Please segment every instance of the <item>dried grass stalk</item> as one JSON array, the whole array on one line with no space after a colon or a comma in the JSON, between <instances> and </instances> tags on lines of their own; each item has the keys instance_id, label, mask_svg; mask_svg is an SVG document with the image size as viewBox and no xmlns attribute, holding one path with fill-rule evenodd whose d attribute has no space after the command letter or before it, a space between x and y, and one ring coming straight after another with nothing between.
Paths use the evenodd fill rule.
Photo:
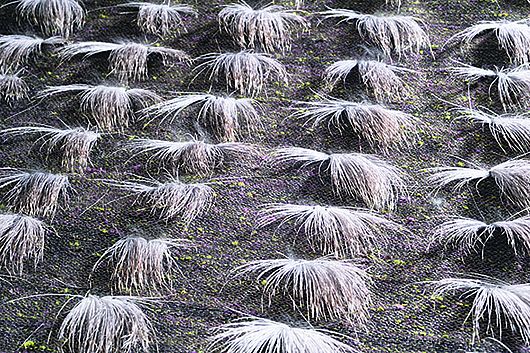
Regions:
<instances>
[{"instance_id":1,"label":"dried grass stalk","mask_svg":"<svg viewBox=\"0 0 530 353\"><path fill-rule=\"evenodd\" d=\"M65 38L69 38L73 34L74 30L81 28L84 22L85 11L81 5L75 0L16 0L17 6L18 16L23 19L27 20L32 24L39 26L40 30L47 36L60 36Z\"/></svg>"},{"instance_id":2,"label":"dried grass stalk","mask_svg":"<svg viewBox=\"0 0 530 353\"><path fill-rule=\"evenodd\" d=\"M19 67L29 63L31 59L43 53L43 46L59 44L62 43L63 39L59 37L52 37L45 39L33 36L17 35L0 35L0 70L16 69Z\"/></svg>"},{"instance_id":3,"label":"dried grass stalk","mask_svg":"<svg viewBox=\"0 0 530 353\"><path fill-rule=\"evenodd\" d=\"M41 172L30 172L9 168L0 168L0 189L10 189L4 195L4 201L16 212L38 217L48 217L53 219L61 201L66 203L68 199L68 193L70 186L69 181L67 176Z\"/></svg>"},{"instance_id":4,"label":"dried grass stalk","mask_svg":"<svg viewBox=\"0 0 530 353\"><path fill-rule=\"evenodd\" d=\"M527 65L522 65L512 69L496 68L493 70L479 68L464 64L461 64L461 66L448 68L451 72L467 81L469 85L475 83L484 78L488 78L492 80L488 92L491 97L491 89L495 86L501 103L505 111L510 107L525 107L530 97L530 71Z\"/></svg>"},{"instance_id":5,"label":"dried grass stalk","mask_svg":"<svg viewBox=\"0 0 530 353\"><path fill-rule=\"evenodd\" d=\"M279 62L267 54L263 53L257 53L248 50L244 50L237 53L210 53L201 56L197 59L205 61L197 66L198 74L206 71L210 71L209 80L217 81L222 75L228 88L238 90L241 94L253 97L259 94L265 88L265 83L271 76L275 77L277 81L281 81L287 84L288 80L288 76L285 67Z\"/></svg>"},{"instance_id":6,"label":"dried grass stalk","mask_svg":"<svg viewBox=\"0 0 530 353\"><path fill-rule=\"evenodd\" d=\"M160 101L161 99L157 94L148 90L140 89L131 89L124 87L107 86L103 85L94 86L82 84L72 84L74 85L55 86L49 87L41 91L38 96L42 99L46 99L52 97L68 93L76 93L81 100L80 108L83 113L91 117L91 118L98 128L104 131L121 131L129 126L130 121L134 116L135 110L143 109L150 104Z\"/></svg>"},{"instance_id":7,"label":"dried grass stalk","mask_svg":"<svg viewBox=\"0 0 530 353\"><path fill-rule=\"evenodd\" d=\"M305 124L312 122L313 128L323 125L327 126L330 131L332 127L342 133L345 130L349 130L366 140L371 147L381 146L386 151L390 146L401 145L410 146L415 140L414 136L417 119L409 114L395 110L389 109L381 105L366 103L353 102L332 98L325 98L317 102L299 102L303 109L293 115L307 120Z\"/></svg>"},{"instance_id":8,"label":"dried grass stalk","mask_svg":"<svg viewBox=\"0 0 530 353\"><path fill-rule=\"evenodd\" d=\"M367 254L386 245L389 239L389 233L400 233L400 225L386 219L369 210L357 208L310 205L281 204L276 203L264 205L260 211L257 224L258 228L266 227L274 223L279 223L278 228L287 223L292 223L297 233L303 233L313 248L318 249L324 254L334 254L340 257L354 257Z\"/></svg>"},{"instance_id":9,"label":"dried grass stalk","mask_svg":"<svg viewBox=\"0 0 530 353\"><path fill-rule=\"evenodd\" d=\"M303 30L308 28L309 24L304 18L289 10L285 10L282 6L269 4L258 9L253 8L242 0L238 3L233 3L224 6L218 17L221 28L232 36L237 44L246 49L256 49L269 53L278 50L284 53L290 49L291 41L290 33L294 27L298 27Z\"/></svg>"},{"instance_id":10,"label":"dried grass stalk","mask_svg":"<svg viewBox=\"0 0 530 353\"><path fill-rule=\"evenodd\" d=\"M434 289L433 296L442 296L457 291L465 291L460 297L467 298L474 297L471 309L465 321L471 318L473 329L473 340L479 337L481 329L480 322L487 321L486 330L486 334L502 336L503 331L507 329L512 332L518 332L525 344L530 344L530 284L525 284L511 285L501 280L485 276L479 275L468 278L447 278L433 282Z\"/></svg>"},{"instance_id":11,"label":"dried grass stalk","mask_svg":"<svg viewBox=\"0 0 530 353\"><path fill-rule=\"evenodd\" d=\"M171 277L178 269L178 265L172 254L172 248L181 248L189 246L186 240L178 239L154 239L148 240L142 237L128 237L119 240L105 251L93 267L92 273L96 272L103 264L107 264L113 269L111 279L113 290L119 293L134 293L139 294L145 291L158 294L163 290L170 290L172 287Z\"/></svg>"},{"instance_id":12,"label":"dried grass stalk","mask_svg":"<svg viewBox=\"0 0 530 353\"><path fill-rule=\"evenodd\" d=\"M61 156L61 163L63 168L70 172L83 171L88 165L90 152L102 134L83 128L73 128L61 129L44 126L24 126L26 127L11 128L0 131L0 135L13 137L31 134L39 136L34 142L40 146L39 150L45 152L48 157L58 152Z\"/></svg>"},{"instance_id":13,"label":"dried grass stalk","mask_svg":"<svg viewBox=\"0 0 530 353\"><path fill-rule=\"evenodd\" d=\"M71 309L60 326L58 338L63 342L60 348L60 353L132 353L141 352L148 353L150 344L154 341L154 329L149 319L136 303L142 299L140 298L121 296L108 296L100 297L93 295L87 295Z\"/></svg>"},{"instance_id":14,"label":"dried grass stalk","mask_svg":"<svg viewBox=\"0 0 530 353\"><path fill-rule=\"evenodd\" d=\"M175 98L153 105L142 110L142 114L149 116L162 117L161 122L168 120L172 123L185 110L197 107L197 120L200 124L209 128L217 139L224 142L233 142L238 140L242 135L246 134L250 135L254 132L261 126L258 114L254 106L255 100L247 98L236 98L228 96L218 96L210 94L204 94L188 93L180 95Z\"/></svg>"},{"instance_id":15,"label":"dried grass stalk","mask_svg":"<svg viewBox=\"0 0 530 353\"><path fill-rule=\"evenodd\" d=\"M285 324L265 319L253 317L247 317L240 320L222 325L216 328L215 335L211 338L206 350L213 353L234 353L293 352L316 353L326 352L343 353L359 353L359 351L339 341L338 338L347 338L349 337L330 331L321 329L293 327Z\"/></svg>"},{"instance_id":16,"label":"dried grass stalk","mask_svg":"<svg viewBox=\"0 0 530 353\"><path fill-rule=\"evenodd\" d=\"M183 222L188 225L198 216L208 209L213 201L214 190L208 185L203 183L196 183L186 184L181 182L176 179L166 183L162 183L152 179L142 179L143 183L128 181L121 181L107 180L106 183L111 186L116 187L135 196L134 204L139 204L151 210L151 214L158 214L159 218L167 222L176 217L180 217Z\"/></svg>"},{"instance_id":17,"label":"dried grass stalk","mask_svg":"<svg viewBox=\"0 0 530 353\"><path fill-rule=\"evenodd\" d=\"M59 50L60 57L64 60L68 60L76 56L83 55L83 59L98 54L107 54L109 63L110 74L115 75L120 82L127 83L130 81L136 81L143 80L148 78L148 70L147 63L148 57L154 54L160 55L162 58L163 65L167 65L170 59L175 60L180 62L189 61L190 57L184 51L164 47L132 42L113 43L103 42L79 42L67 45Z\"/></svg>"},{"instance_id":18,"label":"dried grass stalk","mask_svg":"<svg viewBox=\"0 0 530 353\"><path fill-rule=\"evenodd\" d=\"M397 74L416 73L415 71L402 67L389 64L376 60L342 60L334 63L325 69L325 78L329 85L336 86L340 80L345 83L347 78L354 72L358 75L365 86L372 91L376 99L380 101L401 99L406 89L402 80Z\"/></svg>"},{"instance_id":19,"label":"dried grass stalk","mask_svg":"<svg viewBox=\"0 0 530 353\"><path fill-rule=\"evenodd\" d=\"M144 32L162 37L170 35L174 32L186 31L185 20L182 16L189 15L197 16L197 12L191 6L184 4L171 4L169 0L167 3L159 4L144 2L130 2L118 5L119 6L137 8L137 26Z\"/></svg>"},{"instance_id":20,"label":"dried grass stalk","mask_svg":"<svg viewBox=\"0 0 530 353\"><path fill-rule=\"evenodd\" d=\"M167 141L146 139L137 139L130 142L128 146L138 154L151 153L148 162L157 162L160 168L170 170L174 173L178 174L181 172L202 175L209 175L217 168L221 166L229 159L234 159L240 162L247 156L256 154L256 149L254 146L242 143L230 143L210 144L203 141L194 140L182 142Z\"/></svg>"},{"instance_id":21,"label":"dried grass stalk","mask_svg":"<svg viewBox=\"0 0 530 353\"><path fill-rule=\"evenodd\" d=\"M363 14L351 10L343 9L330 9L321 13L327 18L342 18L340 22L355 22L359 34L362 38L366 38L382 50L385 56L390 57L393 52L400 57L407 52L411 54L419 54L423 48L430 48L430 41L427 34L418 23L416 18L408 16L382 16Z\"/></svg>"},{"instance_id":22,"label":"dried grass stalk","mask_svg":"<svg viewBox=\"0 0 530 353\"><path fill-rule=\"evenodd\" d=\"M453 189L456 192L460 192L463 187L473 183L477 189L479 184L488 178L493 179L499 189L501 196L506 197L507 201L519 207L524 208L530 207L530 161L524 160L510 160L487 169L476 166L475 168L459 167L445 167L429 168L428 171L433 172L427 179L428 183L436 185L436 192L450 184L454 184Z\"/></svg>"},{"instance_id":23,"label":"dried grass stalk","mask_svg":"<svg viewBox=\"0 0 530 353\"><path fill-rule=\"evenodd\" d=\"M399 195L404 193L405 189L404 181L399 169L373 155L357 153L348 153L342 154L338 153L328 154L308 149L293 147L278 149L275 154L276 162L288 162L300 164L300 168L316 167L320 176L326 175L330 177L333 191L340 196L347 196L360 198L368 207L380 210L387 209L394 209Z\"/></svg>"},{"instance_id":24,"label":"dried grass stalk","mask_svg":"<svg viewBox=\"0 0 530 353\"><path fill-rule=\"evenodd\" d=\"M24 271L24 267L27 262L33 262L33 266L36 268L38 264L43 259L44 251L45 235L52 230L41 221L32 217L19 214L0 214L0 266L8 271L9 274L19 274L21 277Z\"/></svg>"},{"instance_id":25,"label":"dried grass stalk","mask_svg":"<svg viewBox=\"0 0 530 353\"><path fill-rule=\"evenodd\" d=\"M370 293L367 283L371 280L368 274L351 260L333 260L325 257L312 260L290 259L260 260L253 261L237 267L234 271L237 277L246 277L257 272L257 281L265 281L264 294L269 298L269 307L272 303L272 298L280 293L292 299L293 305L303 307L307 312L307 317L317 320L344 320L353 325L365 326L369 318L368 308L371 304Z\"/></svg>"}]
</instances>

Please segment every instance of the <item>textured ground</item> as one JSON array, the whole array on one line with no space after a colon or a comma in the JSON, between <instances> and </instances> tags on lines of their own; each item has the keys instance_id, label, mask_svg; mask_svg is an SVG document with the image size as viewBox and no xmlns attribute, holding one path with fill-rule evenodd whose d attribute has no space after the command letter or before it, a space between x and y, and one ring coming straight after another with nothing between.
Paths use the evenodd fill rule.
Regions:
<instances>
[{"instance_id":1,"label":"textured ground","mask_svg":"<svg viewBox=\"0 0 530 353\"><path fill-rule=\"evenodd\" d=\"M324 92L321 77L324 68L334 61L355 56L363 42L348 24L337 25L312 14L330 7L341 7L372 13L392 13L396 10L380 1L345 0L305 1L304 7L312 25L311 30L295 39L290 54L277 56L291 74L288 86L272 82L260 97L263 128L261 132L244 140L269 148L293 145L325 151L357 151L378 153L410 174L409 195L401 200L397 211L386 216L408 227L410 234L397 238L384 249L365 260L374 278L374 301L370 325L350 343L364 352L502 352L501 348L489 341L472 346L470 324L462 325L469 307L469 301L449 297L433 299L420 281L442 278L456 272L480 272L516 282L526 282L529 274L526 259L516 259L501 249L489 249L493 254L482 261L478 256L462 258L459 254L441 249L426 250L428 236L432 228L447 216L460 215L494 220L503 219L515 211L505 208L497 197L487 192L454 194L443 192L434 198L424 180L424 168L457 164L454 155L486 165L495 164L514 156L497 148L485 131L455 122L446 102L467 106L466 84L450 78L445 70L453 59L476 65L503 65L505 59L487 39L462 51L459 46L442 46L453 33L480 20L524 18L530 8L526 1L490 0L435 0L405 1L400 12L421 18L431 38L433 59L428 49L418 56L400 58L399 63L420 72L406 78L411 93L394 107L416 115L424 124L419 131L419 141L410 148L388 152L372 151L346 135L331 134L325 129L312 129L289 117L292 101L315 99L315 92ZM225 180L215 185L217 196L211 210L186 229L179 223L163 224L138 212L125 200L115 201L120 195L93 179L104 178L127 179L128 174L157 175L142 159L132 159L118 147L131 136L173 138L192 132L193 115L172 126L138 123L120 135L107 135L98 144L92 156L93 167L83 175L71 175L75 193L52 223L59 234L47 240L44 262L34 271L7 283L0 283L0 352L24 352L19 347L27 338L48 351L55 351L56 316L66 298L37 298L5 304L8 300L40 293L108 294L107 273L98 273L90 284L88 276L98 254L122 236L130 235L183 237L192 240L198 247L178 253L178 261L185 276L176 278L175 291L168 301L154 307L150 313L158 333L159 352L200 353L213 327L237 317L238 311L289 322L301 322L301 317L286 303L279 302L262 311L260 285L250 280L226 282L228 270L246 260L275 258L279 253L307 258L318 256L301 241L293 244L293 234L286 229L275 233L270 229L256 231L253 227L257 205L269 202L310 202L363 206L355 200L338 199L313 174L271 168L267 157L231 166L217 172L214 177ZM28 69L26 76L34 93L47 85L109 82L105 58L61 63L49 52ZM159 41L163 45L184 50L194 57L208 52L234 50L234 46L218 29L216 15L224 1L191 2L200 12L198 19L190 19L188 33ZM129 16L112 7L117 1L89 1L85 6L90 10L87 23L75 36L75 40L113 40L123 38L154 41L140 33ZM29 101L10 107L0 104L0 128L34 122L60 126L59 119L71 125L84 124L73 100L52 100L28 110ZM164 68L156 60L150 63L150 79L133 86L151 89L170 98L173 91L206 91L212 84L201 76L190 83L194 75L188 66L180 65ZM5 142L0 145L0 166L18 167L59 171L56 165L40 157L29 141L22 143ZM16 22L8 7L0 9L0 34L32 32ZM498 111L498 104L487 99L487 86L470 87L472 99ZM339 89L332 95L343 98L360 99L363 90ZM356 335L342 322L322 323L317 325ZM502 338L515 352L524 350L515 336ZM212 91L225 92L222 85L214 83Z\"/></svg>"}]
</instances>

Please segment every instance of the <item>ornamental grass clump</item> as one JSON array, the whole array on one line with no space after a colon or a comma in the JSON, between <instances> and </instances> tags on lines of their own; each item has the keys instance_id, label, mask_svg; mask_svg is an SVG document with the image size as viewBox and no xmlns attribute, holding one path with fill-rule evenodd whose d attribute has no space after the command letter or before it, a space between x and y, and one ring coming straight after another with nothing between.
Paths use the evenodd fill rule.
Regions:
<instances>
[{"instance_id":1,"label":"ornamental grass clump","mask_svg":"<svg viewBox=\"0 0 530 353\"><path fill-rule=\"evenodd\" d=\"M83 56L83 59L94 55L103 54L108 55L109 69L109 73L115 76L120 82L127 83L131 81L138 81L148 79L148 60L149 56L157 55L161 57L163 65L169 64L170 60L180 62L186 62L190 61L190 57L184 52L180 50L165 47L133 42L110 43L106 42L89 41L69 44L59 49L59 56L64 60L69 60L76 56Z\"/></svg>"},{"instance_id":2,"label":"ornamental grass clump","mask_svg":"<svg viewBox=\"0 0 530 353\"><path fill-rule=\"evenodd\" d=\"M234 269L235 277L247 277L255 274L257 281L265 283L263 288L264 294L268 298L269 306L272 305L272 298L281 293L286 298L291 298L294 306L298 306L304 309L308 318L319 320L345 320L349 323L356 326L364 326L368 321L371 302L368 285L370 278L366 271L351 260L335 260L325 257L312 260L307 260L287 258L285 259L257 260L249 262Z\"/></svg>"},{"instance_id":3,"label":"ornamental grass clump","mask_svg":"<svg viewBox=\"0 0 530 353\"><path fill-rule=\"evenodd\" d=\"M20 214L0 214L0 267L6 270L10 274L16 274L22 276L27 263L32 263L35 269L43 259L44 253L45 236L52 232L52 228L48 226L42 221L32 217Z\"/></svg>"},{"instance_id":4,"label":"ornamental grass clump","mask_svg":"<svg viewBox=\"0 0 530 353\"><path fill-rule=\"evenodd\" d=\"M67 176L43 172L25 171L12 168L0 168L0 188L3 192L2 199L13 211L31 216L38 217L53 218L61 204L67 202L70 188L70 184Z\"/></svg>"},{"instance_id":5,"label":"ornamental grass clump","mask_svg":"<svg viewBox=\"0 0 530 353\"><path fill-rule=\"evenodd\" d=\"M186 240L178 239L146 239L142 237L128 237L119 240L110 247L106 249L93 267L92 275L106 263L112 270L111 281L113 290L118 293L134 293L139 294L143 292L155 293L159 293L164 290L169 290L173 287L171 278L179 268L177 262L173 257L173 249L178 248L186 248L190 246Z\"/></svg>"},{"instance_id":6,"label":"ornamental grass clump","mask_svg":"<svg viewBox=\"0 0 530 353\"><path fill-rule=\"evenodd\" d=\"M264 228L277 223L279 228L286 224L292 224L297 234L302 234L314 249L320 250L322 254L333 254L341 258L366 255L385 246L389 240L389 235L401 233L401 226L367 209L344 207L312 205L304 205L273 203L262 206L258 215L257 228Z\"/></svg>"},{"instance_id":7,"label":"ornamental grass clump","mask_svg":"<svg viewBox=\"0 0 530 353\"><path fill-rule=\"evenodd\" d=\"M310 169L317 170L320 177L325 176L330 178L332 189L334 193L342 197L355 197L360 199L369 207L379 210L395 208L399 195L405 194L405 182L399 169L373 155L357 153L335 153L329 154L309 149L294 147L276 149L275 156L276 162L283 163L288 162L298 164L300 169Z\"/></svg>"},{"instance_id":8,"label":"ornamental grass clump","mask_svg":"<svg viewBox=\"0 0 530 353\"><path fill-rule=\"evenodd\" d=\"M266 52L280 51L284 53L290 49L291 41L290 33L295 26L303 30L309 28L309 23L301 16L289 10L285 10L282 6L269 4L256 10L242 0L238 3L226 4L218 15L220 26L223 30L232 36L237 44L245 49L255 49Z\"/></svg>"},{"instance_id":9,"label":"ornamental grass clump","mask_svg":"<svg viewBox=\"0 0 530 353\"><path fill-rule=\"evenodd\" d=\"M26 135L36 135L35 144L39 145L39 151L43 151L48 157L59 153L62 167L69 172L83 171L88 166L90 153L97 141L102 135L98 133L84 128L71 128L61 129L45 126L23 126L25 127L11 128L0 131L0 136L14 137Z\"/></svg>"}]
</instances>

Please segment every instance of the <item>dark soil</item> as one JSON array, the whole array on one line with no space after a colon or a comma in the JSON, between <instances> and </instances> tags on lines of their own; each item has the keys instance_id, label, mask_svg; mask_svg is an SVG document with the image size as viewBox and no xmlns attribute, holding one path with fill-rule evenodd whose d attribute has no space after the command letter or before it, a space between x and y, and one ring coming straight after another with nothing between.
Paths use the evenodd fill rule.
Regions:
<instances>
[{"instance_id":1,"label":"dark soil","mask_svg":"<svg viewBox=\"0 0 530 353\"><path fill-rule=\"evenodd\" d=\"M518 155L514 152L504 153L484 130L452 121L454 117L445 101L464 106L468 105L467 84L451 77L445 68L453 65L452 60L477 65L509 65L502 53L485 37L470 48L444 44L454 33L480 20L519 19L528 15L527 1L485 0L405 0L400 13L420 17L432 40L432 56L427 48L421 55L395 58L395 62L421 73L404 77L412 93L390 106L413 114L423 122L416 145L383 154L356 141L355 136L331 134L324 128L312 129L290 116L295 101L314 100L317 92L325 93L322 81L323 69L334 61L355 57L366 43L358 37L352 25L323 20L317 13L328 8L344 8L373 13L395 13L395 9L383 1L359 0L306 0L303 8L311 22L311 30L294 39L291 52L277 56L291 75L287 86L272 81L260 98L263 130L243 140L271 149L280 146L299 146L324 151L374 152L403 169L411 178L408 191L396 211L386 215L407 227L411 234L398 238L368 260L373 278L374 303L369 327L357 332L342 322L315 322L314 326L336 330L356 338L349 342L364 352L504 352L501 347L489 339L472 345L472 326L464 322L471 302L457 297L432 298L424 282L466 272L478 272L516 283L528 282L528 258L505 257L504 244L488 249L486 260L442 249L426 250L432 229L449 216L460 215L491 221L504 219L519 210L507 207L495 192L466 191L458 194L445 190L434 197L431 186L425 183L426 167L456 165L457 157L487 166L496 164ZM48 351L57 351L56 332L65 312L59 313L66 297L29 298L8 304L9 300L45 293L109 295L108 272L100 271L89 282L89 274L100 253L122 236L141 235L148 238L166 236L192 240L197 248L175 254L184 276L176 276L173 294L148 311L157 331L159 353L201 353L213 327L239 317L241 312L288 322L304 321L287 300L262 309L260 284L251 279L229 281L228 271L247 260L277 258L279 253L306 258L321 256L301 240L293 244L294 235L287 227L281 231L254 229L256 212L260 204L274 202L317 202L337 205L364 206L355 200L339 199L331 193L330 185L308 173L272 168L267 157L243 163L234 162L215 173L215 205L187 228L178 222L166 224L139 212L119 193L96 180L104 178L127 179L132 174L165 178L140 158L131 158L120 146L132 136L159 138L181 137L186 133L194 135L192 114L170 126L138 122L121 134L105 135L91 155L92 167L83 174L70 175L75 193L51 223L58 234L47 239L44 262L23 276L0 282L0 352L23 352L20 346L27 338ZM111 82L104 56L61 63L50 48L25 70L33 94L48 85ZM216 15L226 1L191 1L200 13L197 19L189 18L188 33L157 41L162 45L180 49L195 57L210 52L237 50L232 41L219 31ZM111 6L119 1L86 1L89 12L86 26L75 34L74 41L93 40L111 41L124 38L152 42L158 40L140 33L132 17ZM20 102L14 106L0 105L0 128L36 123L62 126L60 120L73 126L86 124L75 99L48 100L30 109L32 102ZM151 89L165 96L184 91L226 91L223 85L209 82L204 75L192 80L195 75L185 64L165 67L155 60L150 62L149 79L131 86ZM0 143L0 167L15 167L60 172L58 165L41 157L28 139ZM0 9L0 34L38 33L14 20L13 5ZM470 88L472 100L501 113L499 102L488 97L486 85L478 85ZM333 91L337 98L370 97L359 85ZM502 341L515 352L527 352L516 335L505 335ZM289 7L294 2L277 1Z\"/></svg>"}]
</instances>

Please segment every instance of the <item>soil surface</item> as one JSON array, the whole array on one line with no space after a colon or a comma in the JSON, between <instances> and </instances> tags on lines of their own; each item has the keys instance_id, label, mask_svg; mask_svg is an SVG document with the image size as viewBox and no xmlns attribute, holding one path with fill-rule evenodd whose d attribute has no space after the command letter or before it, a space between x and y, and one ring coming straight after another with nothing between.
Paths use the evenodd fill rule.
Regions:
<instances>
[{"instance_id":1,"label":"soil surface","mask_svg":"<svg viewBox=\"0 0 530 353\"><path fill-rule=\"evenodd\" d=\"M386 105L415 115L421 122L412 146L386 151L370 148L355 136L312 127L291 116L298 101L315 101L321 93L344 99L376 101L362 85L353 84L330 91L321 80L324 69L334 61L358 57L370 43L359 37L353 24L324 19L318 13L329 8L346 8L366 13L397 14L396 6L386 5L384 0L305 0L299 12L309 19L312 29L294 36L290 52L274 55L285 66L290 76L288 85L270 79L264 92L257 97L263 128L241 140L262 146L263 156L230 161L207 179L184 175L183 180L211 180L217 196L211 209L187 227L178 221L165 223L131 205L132 199L102 183L101 179L129 180L136 175L168 180L142 157L133 157L122 147L130 138L185 139L187 134L200 137L192 110L171 124L137 120L121 133L104 134L91 154L91 165L84 173L68 174L73 188L70 198L50 223L58 233L47 237L44 260L34 269L28 268L23 276L0 278L0 352L26 352L21 346L26 340L36 343L30 350L58 351L57 330L71 303L61 312L68 296L26 297L41 293L110 295L109 272L101 269L88 278L101 252L123 236L140 235L149 238L166 237L191 239L195 248L174 252L182 274L175 274L174 289L157 304L146 309L155 327L159 353L202 353L214 327L237 318L245 313L303 326L305 318L286 300L277 300L269 307L262 303L262 285L253 278L230 280L229 271L248 260L279 258L280 254L310 259L323 255L314 251L301 239L295 242L292 227L256 229L256 214L261 204L275 202L312 203L363 207L361 200L336 198L326 180L320 180L313 172L272 166L269 152L279 146L299 146L321 151L374 153L402 169L408 177L408 195L403 195L395 212L384 212L388 218L403 225L409 232L396 237L385 247L361 260L373 277L373 303L369 327L358 331L343 322L311 322L315 327L332 329L353 337L348 343L364 352L506 352L484 332L473 342L471 323L464 323L472 301L454 295L435 299L424 282L470 272L494 276L511 283L528 283L528 258L515 258L502 243L490 245L483 260L480 255L465 256L453 250L427 246L434 227L451 216L460 215L488 221L503 220L520 210L511 208L489 188L454 193L445 189L435 195L432 186L425 183L426 168L474 163L488 167L517 156L517 152L501 150L485 129L455 121L451 104L466 107L470 101L501 113L502 109L496 97L489 97L487 83L469 87L446 70L456 61L487 67L512 65L489 36L481 36L468 47L446 42L453 34L481 20L518 20L527 16L530 4L522 0L404 0L399 14L418 17L430 37L432 45L420 54L394 57L394 63L418 71L403 77L409 90L403 99ZM186 18L187 32L162 39L140 33L133 14L115 6L119 1L86 1L87 17L85 25L73 35L72 41L115 41L124 39L152 43L183 50L194 58L207 53L239 50L229 37L218 29L217 14L228 1L191 1L199 16ZM60 62L52 47L45 47L43 54L27 66L23 74L34 95L46 86L80 83L117 84L109 73L105 55ZM56 126L88 126L74 96L39 102L26 100L12 105L0 104L0 129L34 123ZM129 85L152 90L166 98L173 97L175 92L230 92L225 86L191 70L199 63L165 65L155 57L149 60L149 79ZM30 139L10 139L0 143L0 166L63 172L55 159L45 159ZM0 34L39 33L37 29L15 19L14 5L0 8ZM505 331L501 340L514 352L526 352L518 336ZM290 1L275 1L289 8L295 5Z\"/></svg>"}]
</instances>

